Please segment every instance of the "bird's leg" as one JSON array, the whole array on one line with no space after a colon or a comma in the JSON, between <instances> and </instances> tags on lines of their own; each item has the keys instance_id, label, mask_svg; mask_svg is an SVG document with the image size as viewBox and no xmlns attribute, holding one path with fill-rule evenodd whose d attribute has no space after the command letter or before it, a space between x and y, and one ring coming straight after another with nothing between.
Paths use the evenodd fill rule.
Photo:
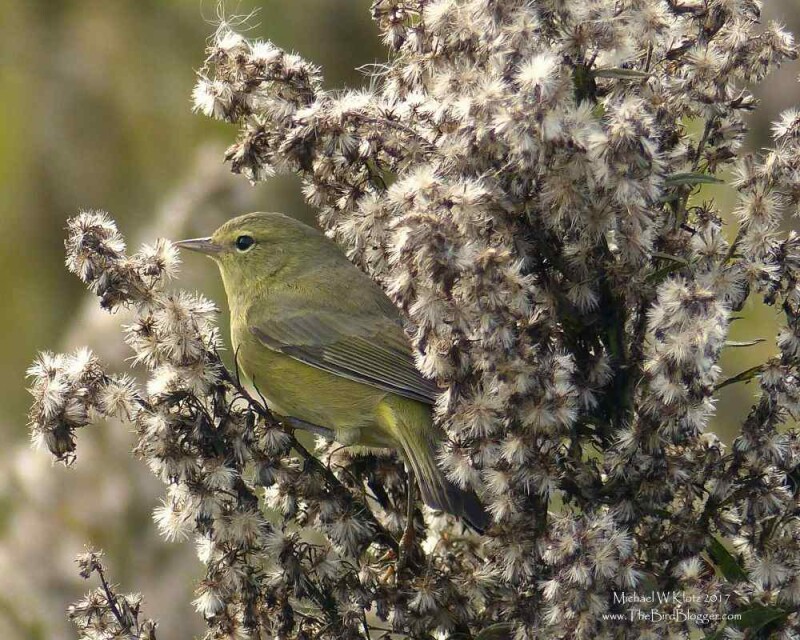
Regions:
<instances>
[{"instance_id":1,"label":"bird's leg","mask_svg":"<svg viewBox=\"0 0 800 640\"><path fill-rule=\"evenodd\" d=\"M414 516L414 512L416 492L416 479L410 467L407 467L407 497L406 524L404 532L399 544L398 555L398 569L402 569L408 563L414 544L415 539Z\"/></svg>"}]
</instances>

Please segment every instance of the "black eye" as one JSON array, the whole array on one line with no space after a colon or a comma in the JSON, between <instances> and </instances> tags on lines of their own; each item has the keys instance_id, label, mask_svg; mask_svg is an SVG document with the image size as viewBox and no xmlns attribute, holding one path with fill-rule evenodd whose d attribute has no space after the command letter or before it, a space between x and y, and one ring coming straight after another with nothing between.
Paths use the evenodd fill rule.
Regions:
<instances>
[{"instance_id":1,"label":"black eye","mask_svg":"<svg viewBox=\"0 0 800 640\"><path fill-rule=\"evenodd\" d=\"M244 252L254 245L255 241L253 237L249 235L241 235L236 239L235 243L237 250Z\"/></svg>"}]
</instances>

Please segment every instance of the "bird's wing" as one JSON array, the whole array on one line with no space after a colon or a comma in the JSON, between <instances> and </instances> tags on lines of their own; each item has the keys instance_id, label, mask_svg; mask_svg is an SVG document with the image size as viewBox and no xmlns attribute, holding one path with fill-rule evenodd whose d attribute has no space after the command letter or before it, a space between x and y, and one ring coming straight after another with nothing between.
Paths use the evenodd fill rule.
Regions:
<instances>
[{"instance_id":1,"label":"bird's wing","mask_svg":"<svg viewBox=\"0 0 800 640\"><path fill-rule=\"evenodd\" d=\"M304 363L334 374L431 405L441 390L433 382L424 378L416 368L407 337L398 323L384 316L372 315L360 318L339 312L325 311L314 313L294 313L284 317L263 319L249 326L250 331L266 347L290 356Z\"/></svg>"}]
</instances>

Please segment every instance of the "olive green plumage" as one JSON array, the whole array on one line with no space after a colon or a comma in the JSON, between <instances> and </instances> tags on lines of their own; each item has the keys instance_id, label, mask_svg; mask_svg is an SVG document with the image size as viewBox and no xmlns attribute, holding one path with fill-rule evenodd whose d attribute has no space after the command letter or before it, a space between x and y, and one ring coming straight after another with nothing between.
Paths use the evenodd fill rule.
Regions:
<instances>
[{"instance_id":1,"label":"olive green plumage","mask_svg":"<svg viewBox=\"0 0 800 640\"><path fill-rule=\"evenodd\" d=\"M186 241L177 244L210 255L220 268L230 308L232 340L239 366L278 413L332 429L341 444L393 448L401 452L416 477L424 500L430 506L462 517L479 531L485 527L489 518L473 493L461 490L447 480L435 462L435 452L442 435L432 422L431 406L439 389L417 371L411 349L394 305L371 279L349 262L336 245L318 231L280 213L254 213L231 219L208 238Z\"/></svg>"}]
</instances>

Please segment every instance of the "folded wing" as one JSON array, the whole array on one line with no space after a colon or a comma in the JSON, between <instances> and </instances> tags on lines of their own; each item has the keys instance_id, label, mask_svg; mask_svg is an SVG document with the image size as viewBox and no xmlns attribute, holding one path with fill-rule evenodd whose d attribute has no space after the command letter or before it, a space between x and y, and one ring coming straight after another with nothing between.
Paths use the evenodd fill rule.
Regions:
<instances>
[{"instance_id":1,"label":"folded wing","mask_svg":"<svg viewBox=\"0 0 800 640\"><path fill-rule=\"evenodd\" d=\"M300 312L263 320L248 328L267 347L290 356L310 366L405 397L431 405L441 390L431 381L424 378L416 368L408 340L401 326L389 317L378 315L357 317L334 311L321 311L313 313Z\"/></svg>"}]
</instances>

